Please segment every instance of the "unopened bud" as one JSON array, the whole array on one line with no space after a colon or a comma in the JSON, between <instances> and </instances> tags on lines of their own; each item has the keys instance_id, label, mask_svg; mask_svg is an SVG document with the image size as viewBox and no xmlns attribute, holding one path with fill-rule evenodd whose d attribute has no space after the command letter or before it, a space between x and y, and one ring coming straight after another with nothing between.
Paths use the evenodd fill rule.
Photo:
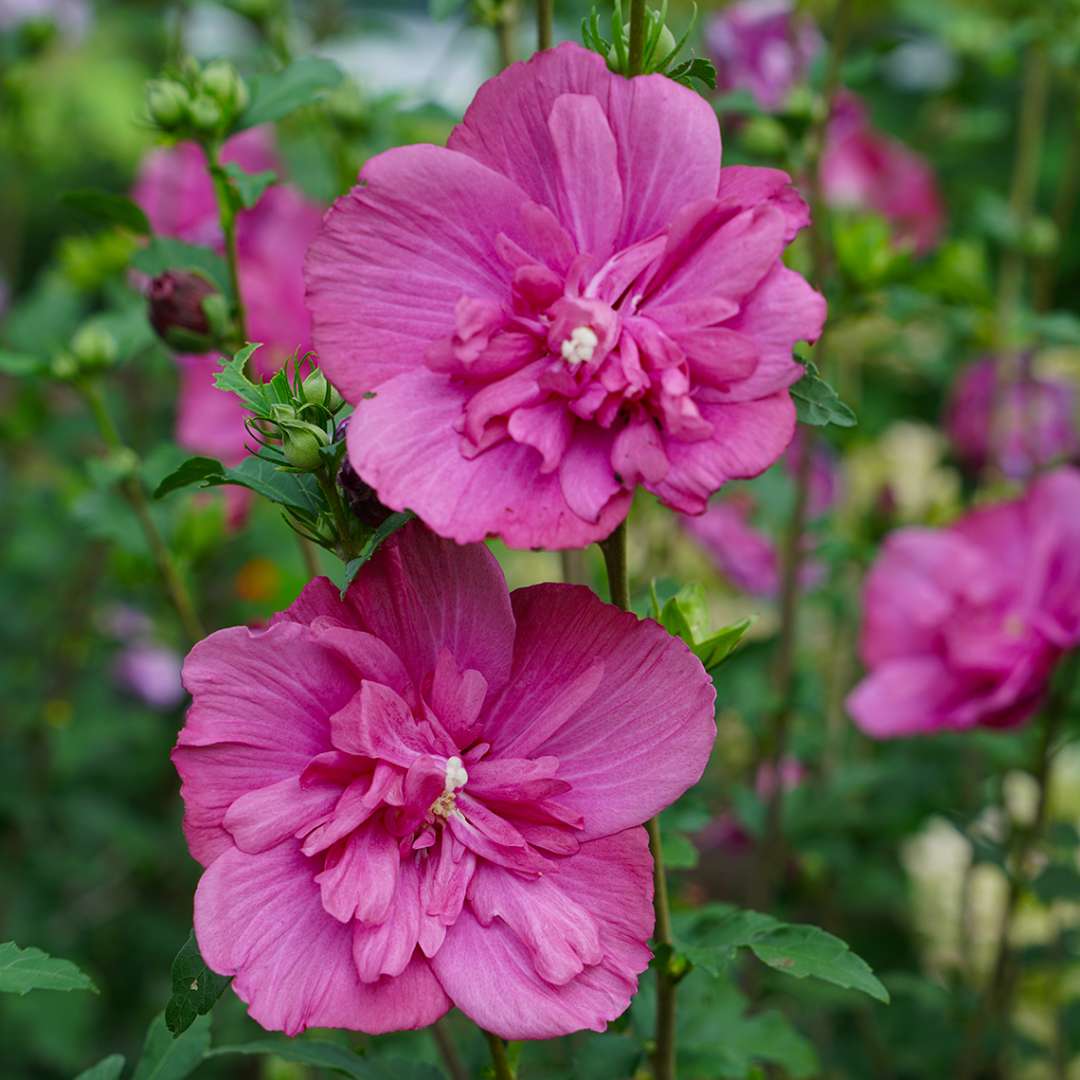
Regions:
<instances>
[{"instance_id":1,"label":"unopened bud","mask_svg":"<svg viewBox=\"0 0 1080 1080\"><path fill-rule=\"evenodd\" d=\"M329 439L322 430L313 425L302 422L291 422L283 426L282 439L282 449L285 457L294 468L310 471L318 469L322 463L321 448L329 443Z\"/></svg>"},{"instance_id":2,"label":"unopened bud","mask_svg":"<svg viewBox=\"0 0 1080 1080\"><path fill-rule=\"evenodd\" d=\"M246 83L231 63L225 60L216 60L208 64L201 73L200 82L201 89L218 103L227 117L232 118L239 114L247 105L250 97Z\"/></svg>"},{"instance_id":3,"label":"unopened bud","mask_svg":"<svg viewBox=\"0 0 1080 1080\"><path fill-rule=\"evenodd\" d=\"M380 503L373 488L360 478L346 455L339 469L337 481L345 497L346 504L352 514L362 522L372 528L376 528L395 512ZM345 418L337 428L337 440L344 439L351 416Z\"/></svg>"},{"instance_id":4,"label":"unopened bud","mask_svg":"<svg viewBox=\"0 0 1080 1080\"><path fill-rule=\"evenodd\" d=\"M219 131L223 125L224 119L224 113L221 105L216 99L206 94L199 94L192 101L189 110L191 122L195 129L204 134L213 134Z\"/></svg>"},{"instance_id":5,"label":"unopened bud","mask_svg":"<svg viewBox=\"0 0 1080 1080\"><path fill-rule=\"evenodd\" d=\"M86 323L75 333L70 345L70 351L81 371L88 372L99 370L109 367L116 361L118 348L114 336L102 326L92 323Z\"/></svg>"},{"instance_id":6,"label":"unopened bud","mask_svg":"<svg viewBox=\"0 0 1080 1080\"><path fill-rule=\"evenodd\" d=\"M332 413L337 412L344 403L343 399L337 391L327 380L321 369L315 368L304 380L302 386L302 396L307 403L312 404L322 405Z\"/></svg>"},{"instance_id":7,"label":"unopened bud","mask_svg":"<svg viewBox=\"0 0 1080 1080\"><path fill-rule=\"evenodd\" d=\"M146 93L147 112L152 122L162 129L168 131L176 129L188 119L191 102L188 92L182 84L173 80L153 80L147 84Z\"/></svg>"},{"instance_id":8,"label":"unopened bud","mask_svg":"<svg viewBox=\"0 0 1080 1080\"><path fill-rule=\"evenodd\" d=\"M201 275L187 271L168 271L151 280L148 292L149 321L159 336L168 341L171 333L178 331L198 335L209 335L211 328L204 306L204 300L218 292L213 285Z\"/></svg>"}]
</instances>

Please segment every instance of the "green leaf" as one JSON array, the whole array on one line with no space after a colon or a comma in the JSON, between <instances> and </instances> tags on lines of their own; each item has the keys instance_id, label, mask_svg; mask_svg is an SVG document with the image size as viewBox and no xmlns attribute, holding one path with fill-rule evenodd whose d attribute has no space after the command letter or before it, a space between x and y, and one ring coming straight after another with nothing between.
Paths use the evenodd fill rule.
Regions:
<instances>
[{"instance_id":1,"label":"green leaf","mask_svg":"<svg viewBox=\"0 0 1080 1080\"><path fill-rule=\"evenodd\" d=\"M222 257L210 248L185 243L172 237L154 236L146 246L138 251L132 259L131 266L152 278L171 270L187 270L204 274L223 294L230 295L231 289L227 265Z\"/></svg>"},{"instance_id":2,"label":"green leaf","mask_svg":"<svg viewBox=\"0 0 1080 1080\"><path fill-rule=\"evenodd\" d=\"M153 231L143 210L132 200L126 196L95 189L83 189L69 192L63 195L61 201L73 209L104 224L120 226L140 235L147 236Z\"/></svg>"},{"instance_id":3,"label":"green leaf","mask_svg":"<svg viewBox=\"0 0 1080 1080\"><path fill-rule=\"evenodd\" d=\"M160 498L174 491L196 484L204 488L232 484L245 487L278 504L306 515L317 515L325 509L324 500L312 475L282 471L274 463L250 455L234 468L228 468L214 458L194 457L187 460L160 482L154 492L154 498Z\"/></svg>"},{"instance_id":4,"label":"green leaf","mask_svg":"<svg viewBox=\"0 0 1080 1080\"><path fill-rule=\"evenodd\" d=\"M193 1072L203 1060L210 1046L210 1017L200 1017L180 1037L174 1038L166 1025L164 1014L159 1014L152 1022L147 1032L142 1054L135 1070L132 1080L182 1080Z\"/></svg>"},{"instance_id":5,"label":"green leaf","mask_svg":"<svg viewBox=\"0 0 1080 1080\"><path fill-rule=\"evenodd\" d=\"M732 962L739 947L747 947L758 936L768 932L778 925L777 920L765 914L724 904L711 904L690 914L679 921L675 944L678 951L687 956L694 964L715 977L721 975Z\"/></svg>"},{"instance_id":6,"label":"green leaf","mask_svg":"<svg viewBox=\"0 0 1080 1080\"><path fill-rule=\"evenodd\" d=\"M119 1080L125 1064L125 1058L117 1053L109 1056L79 1074L74 1080Z\"/></svg>"},{"instance_id":7,"label":"green leaf","mask_svg":"<svg viewBox=\"0 0 1080 1080\"><path fill-rule=\"evenodd\" d=\"M855 414L838 396L835 390L819 376L816 365L808 361L806 365L806 374L789 389L795 402L798 420L811 426L824 426L831 424L841 427L853 427L857 422Z\"/></svg>"},{"instance_id":8,"label":"green leaf","mask_svg":"<svg viewBox=\"0 0 1080 1080\"><path fill-rule=\"evenodd\" d=\"M803 925L780 925L752 941L749 946L758 958L769 966L798 978L814 977L844 988L858 990L883 1003L889 1003L889 994L867 964L842 941L818 927Z\"/></svg>"},{"instance_id":9,"label":"green leaf","mask_svg":"<svg viewBox=\"0 0 1080 1080\"><path fill-rule=\"evenodd\" d=\"M253 382L246 373L247 362L257 349L261 347L261 343L248 343L230 358L221 358L222 367L215 375L215 385L217 389L236 394L251 409L259 415L269 414L271 402L269 392L263 384Z\"/></svg>"},{"instance_id":10,"label":"green leaf","mask_svg":"<svg viewBox=\"0 0 1080 1080\"><path fill-rule=\"evenodd\" d=\"M668 77L684 85L689 85L692 80L699 81L711 90L715 90L717 83L717 71L711 60L703 57L695 57L678 65L667 72Z\"/></svg>"},{"instance_id":11,"label":"green leaf","mask_svg":"<svg viewBox=\"0 0 1080 1080\"><path fill-rule=\"evenodd\" d=\"M41 950L34 947L20 948L13 942L0 943L0 991L22 995L32 990L53 990L60 991L83 990L97 991L92 981L70 961L51 957Z\"/></svg>"},{"instance_id":12,"label":"green leaf","mask_svg":"<svg viewBox=\"0 0 1080 1080\"><path fill-rule=\"evenodd\" d=\"M665 867L669 869L678 870L695 868L699 860L698 850L691 840L685 833L668 829L663 832L662 839Z\"/></svg>"},{"instance_id":13,"label":"green leaf","mask_svg":"<svg viewBox=\"0 0 1080 1080\"><path fill-rule=\"evenodd\" d=\"M739 114L756 115L761 114L762 110L751 92L745 89L737 89L721 95L714 99L713 104L716 111L721 114Z\"/></svg>"},{"instance_id":14,"label":"green leaf","mask_svg":"<svg viewBox=\"0 0 1080 1080\"><path fill-rule=\"evenodd\" d=\"M1042 903L1050 903L1057 900L1075 901L1080 900L1080 873L1074 865L1055 863L1046 867L1032 883L1032 889Z\"/></svg>"},{"instance_id":15,"label":"green leaf","mask_svg":"<svg viewBox=\"0 0 1080 1080\"><path fill-rule=\"evenodd\" d=\"M378 526L371 536L366 540L357 557L349 561L345 568L344 583L341 589L342 600L360 568L372 557L384 540L411 520L414 516L411 511L395 512Z\"/></svg>"},{"instance_id":16,"label":"green leaf","mask_svg":"<svg viewBox=\"0 0 1080 1080\"><path fill-rule=\"evenodd\" d=\"M272 170L251 174L246 172L234 162L230 162L224 165L224 171L229 178L243 208L251 208L255 206L265 191L278 180L277 174Z\"/></svg>"},{"instance_id":17,"label":"green leaf","mask_svg":"<svg viewBox=\"0 0 1080 1080\"><path fill-rule=\"evenodd\" d=\"M369 1060L337 1044L322 1041L303 1039L288 1040L273 1038L215 1048L206 1056L213 1057L235 1054L271 1054L290 1062L336 1071L357 1080L444 1080L443 1072L431 1065L394 1059Z\"/></svg>"},{"instance_id":18,"label":"green leaf","mask_svg":"<svg viewBox=\"0 0 1080 1080\"><path fill-rule=\"evenodd\" d=\"M48 370L48 361L44 358L25 353L16 352L0 349L0 374L17 377L42 373Z\"/></svg>"},{"instance_id":19,"label":"green leaf","mask_svg":"<svg viewBox=\"0 0 1080 1080\"><path fill-rule=\"evenodd\" d=\"M693 650L707 671L711 671L728 658L738 645L752 621L749 617L722 628L714 634L692 646Z\"/></svg>"},{"instance_id":20,"label":"green leaf","mask_svg":"<svg viewBox=\"0 0 1080 1080\"><path fill-rule=\"evenodd\" d=\"M299 108L312 104L321 96L322 92L337 86L343 76L339 67L330 60L318 57L308 56L295 61L281 71L257 76L250 81L251 102L239 120L235 130L241 130L279 119Z\"/></svg>"},{"instance_id":21,"label":"green leaf","mask_svg":"<svg viewBox=\"0 0 1080 1080\"><path fill-rule=\"evenodd\" d=\"M1066 345L1080 345L1080 317L1068 311L1056 311L1043 314L1031 315L1029 319L1029 325L1032 332L1048 343Z\"/></svg>"},{"instance_id":22,"label":"green leaf","mask_svg":"<svg viewBox=\"0 0 1080 1080\"><path fill-rule=\"evenodd\" d=\"M192 932L175 957L171 968L172 994L164 1013L166 1025L175 1038L186 1031L198 1017L209 1013L232 979L210 971L201 955Z\"/></svg>"}]
</instances>

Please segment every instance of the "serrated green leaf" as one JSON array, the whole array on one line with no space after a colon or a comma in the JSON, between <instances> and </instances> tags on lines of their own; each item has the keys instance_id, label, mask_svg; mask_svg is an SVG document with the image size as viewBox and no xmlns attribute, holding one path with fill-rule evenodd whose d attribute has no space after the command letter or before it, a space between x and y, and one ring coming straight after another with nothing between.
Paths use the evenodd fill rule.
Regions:
<instances>
[{"instance_id":1,"label":"serrated green leaf","mask_svg":"<svg viewBox=\"0 0 1080 1080\"><path fill-rule=\"evenodd\" d=\"M443 1073L437 1067L427 1064L391 1059L372 1060L364 1058L342 1046L322 1041L302 1039L289 1040L273 1038L215 1048L206 1056L215 1057L236 1054L255 1055L270 1054L294 1063L332 1070L358 1080L445 1080Z\"/></svg>"},{"instance_id":2,"label":"serrated green leaf","mask_svg":"<svg viewBox=\"0 0 1080 1080\"><path fill-rule=\"evenodd\" d=\"M831 424L841 427L853 427L857 422L855 414L839 397L830 384L821 378L815 365L811 362L806 362L806 374L789 389L794 400L799 421L814 426L824 426Z\"/></svg>"},{"instance_id":3,"label":"serrated green leaf","mask_svg":"<svg viewBox=\"0 0 1080 1080\"><path fill-rule=\"evenodd\" d=\"M224 171L229 178L243 208L251 208L256 205L264 192L278 180L277 174L272 170L264 171L252 174L247 172L235 162L229 162L223 166Z\"/></svg>"},{"instance_id":4,"label":"serrated green leaf","mask_svg":"<svg viewBox=\"0 0 1080 1080\"><path fill-rule=\"evenodd\" d=\"M710 904L680 919L677 928L675 947L695 964L714 977L721 975L733 961L737 948L748 946L759 935L766 933L779 925L775 919L765 914L724 904Z\"/></svg>"},{"instance_id":5,"label":"serrated green leaf","mask_svg":"<svg viewBox=\"0 0 1080 1080\"><path fill-rule=\"evenodd\" d=\"M215 459L204 457L191 457L163 479L154 491L154 498L160 498L174 491L196 484L204 488L232 484L245 487L275 503L309 516L317 515L325 509L323 497L314 478L309 474L281 471L274 463L250 455L235 467L226 467Z\"/></svg>"},{"instance_id":6,"label":"serrated green leaf","mask_svg":"<svg viewBox=\"0 0 1080 1080\"><path fill-rule=\"evenodd\" d=\"M414 516L411 511L404 511L393 514L380 524L364 544L356 558L349 561L345 568L344 583L341 589L341 596L343 600L350 585L361 568L375 553L380 545L393 533L409 522Z\"/></svg>"},{"instance_id":7,"label":"serrated green leaf","mask_svg":"<svg viewBox=\"0 0 1080 1080\"><path fill-rule=\"evenodd\" d=\"M223 294L232 295L227 265L222 257L211 248L189 244L172 237L154 236L147 245L139 250L131 260L131 266L152 278L171 270L187 270L204 274Z\"/></svg>"},{"instance_id":8,"label":"serrated green leaf","mask_svg":"<svg viewBox=\"0 0 1080 1080\"><path fill-rule=\"evenodd\" d=\"M164 1014L159 1014L152 1022L147 1032L141 1057L136 1067L132 1080L183 1080L195 1070L205 1057L210 1046L210 1017L200 1017L179 1037L174 1038L166 1026Z\"/></svg>"},{"instance_id":9,"label":"serrated green leaf","mask_svg":"<svg viewBox=\"0 0 1080 1080\"><path fill-rule=\"evenodd\" d=\"M118 1080L124 1070L125 1059L122 1055L114 1054L109 1056L79 1074L74 1080Z\"/></svg>"},{"instance_id":10,"label":"serrated green leaf","mask_svg":"<svg viewBox=\"0 0 1080 1080\"><path fill-rule=\"evenodd\" d=\"M210 970L201 956L193 932L175 956L171 969L172 994L164 1012L166 1026L175 1038L186 1031L197 1018L210 1012L231 980Z\"/></svg>"},{"instance_id":11,"label":"serrated green leaf","mask_svg":"<svg viewBox=\"0 0 1080 1080\"><path fill-rule=\"evenodd\" d=\"M782 924L753 939L748 945L756 956L770 967L798 978L813 977L847 989L858 990L883 1003L889 1003L889 994L867 964L841 940L815 926Z\"/></svg>"},{"instance_id":12,"label":"serrated green leaf","mask_svg":"<svg viewBox=\"0 0 1080 1080\"><path fill-rule=\"evenodd\" d=\"M97 991L91 979L70 961L52 957L36 947L19 948L13 941L0 943L0 992L14 993L22 996L32 990L49 990L60 991L83 990Z\"/></svg>"},{"instance_id":13,"label":"serrated green leaf","mask_svg":"<svg viewBox=\"0 0 1080 1080\"><path fill-rule=\"evenodd\" d=\"M215 373L214 380L215 387L220 390L236 394L251 409L259 415L269 414L271 398L265 385L253 382L246 373L246 367L250 358L262 343L248 343L230 358L221 357L221 370Z\"/></svg>"},{"instance_id":14,"label":"serrated green leaf","mask_svg":"<svg viewBox=\"0 0 1080 1080\"><path fill-rule=\"evenodd\" d=\"M162 479L154 491L154 498L159 499L177 490L196 484L205 484L209 479L224 476L225 468L220 461L208 457L197 456L188 459L172 472Z\"/></svg>"},{"instance_id":15,"label":"serrated green leaf","mask_svg":"<svg viewBox=\"0 0 1080 1080\"><path fill-rule=\"evenodd\" d=\"M711 90L715 90L717 83L717 71L711 60L703 57L695 57L678 65L666 73L670 78L685 85L694 80L700 82Z\"/></svg>"},{"instance_id":16,"label":"serrated green leaf","mask_svg":"<svg viewBox=\"0 0 1080 1080\"><path fill-rule=\"evenodd\" d=\"M84 215L104 224L121 226L139 235L150 235L152 230L145 213L135 202L126 196L95 189L82 189L65 193L61 198L62 203Z\"/></svg>"},{"instance_id":17,"label":"serrated green leaf","mask_svg":"<svg viewBox=\"0 0 1080 1080\"><path fill-rule=\"evenodd\" d=\"M324 92L337 86L343 76L340 68L333 62L325 58L309 56L295 61L280 71L257 76L250 80L251 102L234 129L241 130L280 119L297 109L314 103Z\"/></svg>"}]
</instances>

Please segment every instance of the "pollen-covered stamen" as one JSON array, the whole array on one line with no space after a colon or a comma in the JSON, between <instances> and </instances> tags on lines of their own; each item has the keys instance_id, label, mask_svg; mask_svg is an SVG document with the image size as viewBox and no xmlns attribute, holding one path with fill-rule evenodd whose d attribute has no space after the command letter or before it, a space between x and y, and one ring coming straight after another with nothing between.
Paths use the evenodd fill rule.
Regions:
<instances>
[{"instance_id":1,"label":"pollen-covered stamen","mask_svg":"<svg viewBox=\"0 0 1080 1080\"><path fill-rule=\"evenodd\" d=\"M569 337L561 343L561 355L568 364L575 365L592 360L599 341L598 334L589 326L579 326L573 329Z\"/></svg>"},{"instance_id":2,"label":"pollen-covered stamen","mask_svg":"<svg viewBox=\"0 0 1080 1080\"><path fill-rule=\"evenodd\" d=\"M456 812L455 799L455 791L465 786L468 780L468 774L460 757L454 755L447 760L444 787L443 793L431 804L430 811L433 815L445 818Z\"/></svg>"}]
</instances>

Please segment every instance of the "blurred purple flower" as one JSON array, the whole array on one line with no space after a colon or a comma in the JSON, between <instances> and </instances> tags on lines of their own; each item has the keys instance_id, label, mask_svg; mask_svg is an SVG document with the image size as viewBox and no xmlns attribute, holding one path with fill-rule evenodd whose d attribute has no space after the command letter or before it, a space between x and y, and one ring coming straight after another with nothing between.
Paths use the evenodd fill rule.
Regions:
<instances>
[{"instance_id":1,"label":"blurred purple flower","mask_svg":"<svg viewBox=\"0 0 1080 1080\"><path fill-rule=\"evenodd\" d=\"M1022 478L1051 463L1074 457L1080 450L1076 419L1077 401L1074 387L1066 381L1036 378L1032 372L1030 355L1021 359L1019 378L998 392L996 386L1001 365L995 357L984 357L966 368L954 383L946 414L946 428L958 459L973 470L980 470L992 461L1009 477ZM993 416L995 405L999 411L996 424Z\"/></svg>"},{"instance_id":2,"label":"blurred purple flower","mask_svg":"<svg viewBox=\"0 0 1080 1080\"><path fill-rule=\"evenodd\" d=\"M1003 728L1021 724L1041 707L1055 663L1080 642L1080 471L1064 467L1035 481L1023 498L978 509L945 529L907 528L894 533L885 544L866 581L860 651L868 673L848 698L848 708L857 725L869 736L884 738L981 727Z\"/></svg>"},{"instance_id":3,"label":"blurred purple flower","mask_svg":"<svg viewBox=\"0 0 1080 1080\"><path fill-rule=\"evenodd\" d=\"M82 38L88 28L90 20L90 6L83 0L0 0L0 31L8 31L28 22L52 22L60 34L67 38L77 40Z\"/></svg>"},{"instance_id":4,"label":"blurred purple flower","mask_svg":"<svg viewBox=\"0 0 1080 1080\"><path fill-rule=\"evenodd\" d=\"M181 703L186 695L181 680L182 658L178 652L163 646L142 642L125 646L117 658L113 670L114 678L119 686L154 710L168 711Z\"/></svg>"},{"instance_id":5,"label":"blurred purple flower","mask_svg":"<svg viewBox=\"0 0 1080 1080\"><path fill-rule=\"evenodd\" d=\"M717 70L718 87L721 91L748 90L759 106L766 110L775 110L783 104L792 89L803 80L811 63L823 48L821 36L811 19L794 15L791 0L742 0L717 13L710 21L706 31L708 50Z\"/></svg>"},{"instance_id":6,"label":"blurred purple flower","mask_svg":"<svg viewBox=\"0 0 1080 1080\"><path fill-rule=\"evenodd\" d=\"M896 242L911 245L916 254L924 254L937 244L944 226L944 210L934 173L925 159L894 139L874 130L870 124L865 105L856 95L846 91L837 97L827 130L825 147L820 166L820 177L824 198L830 206L876 212L891 222Z\"/></svg>"}]
</instances>

